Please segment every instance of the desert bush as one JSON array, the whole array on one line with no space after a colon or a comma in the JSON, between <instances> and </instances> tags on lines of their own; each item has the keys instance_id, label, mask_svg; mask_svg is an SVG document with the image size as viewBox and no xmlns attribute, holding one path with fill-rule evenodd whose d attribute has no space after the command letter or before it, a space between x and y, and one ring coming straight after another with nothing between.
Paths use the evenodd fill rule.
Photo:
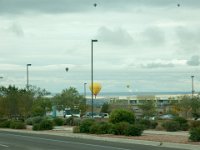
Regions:
<instances>
[{"instance_id":1,"label":"desert bush","mask_svg":"<svg viewBox=\"0 0 200 150\"><path fill-rule=\"evenodd\" d=\"M186 119L182 117L176 117L172 120L178 122L180 126L179 130L183 131L187 131L189 128L189 126Z\"/></svg>"},{"instance_id":2,"label":"desert bush","mask_svg":"<svg viewBox=\"0 0 200 150\"><path fill-rule=\"evenodd\" d=\"M127 122L131 124L133 124L135 121L135 116L133 112L126 110L120 109L116 109L118 110L114 110L111 114L109 120L110 122L114 124L116 123L123 122Z\"/></svg>"},{"instance_id":3,"label":"desert bush","mask_svg":"<svg viewBox=\"0 0 200 150\"><path fill-rule=\"evenodd\" d=\"M90 128L90 133L95 134L111 134L112 132L113 124L106 122L97 122L93 124L92 124Z\"/></svg>"},{"instance_id":4,"label":"desert bush","mask_svg":"<svg viewBox=\"0 0 200 150\"><path fill-rule=\"evenodd\" d=\"M15 129L25 129L26 127L25 123L20 121L11 121L10 124L10 128Z\"/></svg>"},{"instance_id":5,"label":"desert bush","mask_svg":"<svg viewBox=\"0 0 200 150\"><path fill-rule=\"evenodd\" d=\"M40 125L41 124L37 123L33 125L32 130L38 131L39 129L40 131Z\"/></svg>"},{"instance_id":6,"label":"desert bush","mask_svg":"<svg viewBox=\"0 0 200 150\"><path fill-rule=\"evenodd\" d=\"M81 118L74 117L70 117L68 118L64 121L65 126L66 125L73 126L79 126L81 122Z\"/></svg>"},{"instance_id":7,"label":"desert bush","mask_svg":"<svg viewBox=\"0 0 200 150\"><path fill-rule=\"evenodd\" d=\"M33 118L29 118L25 120L25 123L28 125L33 125Z\"/></svg>"},{"instance_id":8,"label":"desert bush","mask_svg":"<svg viewBox=\"0 0 200 150\"><path fill-rule=\"evenodd\" d=\"M51 120L47 120L45 119L41 121L40 126L40 130L52 130L53 128L53 122Z\"/></svg>"},{"instance_id":9,"label":"desert bush","mask_svg":"<svg viewBox=\"0 0 200 150\"><path fill-rule=\"evenodd\" d=\"M195 142L199 142L200 140L200 127L196 127L198 128L192 128L189 133L190 133L189 139Z\"/></svg>"},{"instance_id":10,"label":"desert bush","mask_svg":"<svg viewBox=\"0 0 200 150\"><path fill-rule=\"evenodd\" d=\"M130 124L125 130L125 135L128 136L141 136L143 132L143 128L142 127L138 125L134 125Z\"/></svg>"},{"instance_id":11,"label":"desert bush","mask_svg":"<svg viewBox=\"0 0 200 150\"><path fill-rule=\"evenodd\" d=\"M52 130L53 128L53 122L50 120L45 119L43 120L39 123L35 123L33 126L33 130Z\"/></svg>"},{"instance_id":12,"label":"desert bush","mask_svg":"<svg viewBox=\"0 0 200 150\"><path fill-rule=\"evenodd\" d=\"M62 126L64 124L64 120L61 118L56 117L56 118L53 119L53 121L54 125L58 126Z\"/></svg>"},{"instance_id":13,"label":"desert bush","mask_svg":"<svg viewBox=\"0 0 200 150\"><path fill-rule=\"evenodd\" d=\"M190 126L190 128L195 128L200 127L200 121L198 121L194 120L196 121L191 121Z\"/></svg>"},{"instance_id":14,"label":"desert bush","mask_svg":"<svg viewBox=\"0 0 200 150\"><path fill-rule=\"evenodd\" d=\"M137 123L138 124L142 126L143 126L144 129L155 129L158 124L156 121L146 120L148 119L141 119L143 120L138 120Z\"/></svg>"},{"instance_id":15,"label":"desert bush","mask_svg":"<svg viewBox=\"0 0 200 150\"><path fill-rule=\"evenodd\" d=\"M113 133L116 135L125 135L127 127L128 129L130 125L128 122L120 122L115 124L114 123L113 129Z\"/></svg>"},{"instance_id":16,"label":"desert bush","mask_svg":"<svg viewBox=\"0 0 200 150\"><path fill-rule=\"evenodd\" d=\"M11 121L9 120L4 120L6 121L2 121L0 124L0 128L10 128L10 125Z\"/></svg>"},{"instance_id":17,"label":"desert bush","mask_svg":"<svg viewBox=\"0 0 200 150\"><path fill-rule=\"evenodd\" d=\"M91 119L87 119L83 120L80 124L80 132L83 133L89 133L90 132L90 128L95 122L95 120Z\"/></svg>"},{"instance_id":18,"label":"desert bush","mask_svg":"<svg viewBox=\"0 0 200 150\"><path fill-rule=\"evenodd\" d=\"M168 131L176 131L180 130L180 124L176 121L168 121L166 122L165 122L161 125Z\"/></svg>"},{"instance_id":19,"label":"desert bush","mask_svg":"<svg viewBox=\"0 0 200 150\"><path fill-rule=\"evenodd\" d=\"M32 117L32 126L34 124L41 123L44 118L45 117L37 116L36 117Z\"/></svg>"}]
</instances>

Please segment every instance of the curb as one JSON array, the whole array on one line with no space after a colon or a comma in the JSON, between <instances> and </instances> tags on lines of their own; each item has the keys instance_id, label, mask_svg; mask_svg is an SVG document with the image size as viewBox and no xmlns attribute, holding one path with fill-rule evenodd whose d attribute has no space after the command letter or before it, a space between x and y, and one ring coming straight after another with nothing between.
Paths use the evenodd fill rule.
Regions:
<instances>
[{"instance_id":1,"label":"curb","mask_svg":"<svg viewBox=\"0 0 200 150\"><path fill-rule=\"evenodd\" d=\"M76 133L67 132L63 133L50 132L46 131L39 131L41 132L33 131L9 129L0 129L0 131L7 131L11 132L26 133L36 134L51 135L62 136L76 138L87 139L98 140L110 142L126 143L133 144L147 145L151 146L162 147L173 148L182 149L195 150L199 150L200 145L185 144L179 143L162 142L162 143L154 141L139 140L127 139L118 138L108 137L101 137L93 135L82 134Z\"/></svg>"}]
</instances>

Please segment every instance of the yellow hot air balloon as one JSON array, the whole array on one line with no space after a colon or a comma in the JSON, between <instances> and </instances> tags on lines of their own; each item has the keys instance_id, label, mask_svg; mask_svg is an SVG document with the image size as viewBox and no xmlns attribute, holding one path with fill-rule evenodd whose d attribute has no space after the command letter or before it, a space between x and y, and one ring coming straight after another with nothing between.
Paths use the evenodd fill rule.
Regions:
<instances>
[{"instance_id":1,"label":"yellow hot air balloon","mask_svg":"<svg viewBox=\"0 0 200 150\"><path fill-rule=\"evenodd\" d=\"M102 87L100 83L93 83L93 91L92 88L92 84L89 86L90 90L93 94L94 96L95 94L95 99L97 95L100 91Z\"/></svg>"}]
</instances>

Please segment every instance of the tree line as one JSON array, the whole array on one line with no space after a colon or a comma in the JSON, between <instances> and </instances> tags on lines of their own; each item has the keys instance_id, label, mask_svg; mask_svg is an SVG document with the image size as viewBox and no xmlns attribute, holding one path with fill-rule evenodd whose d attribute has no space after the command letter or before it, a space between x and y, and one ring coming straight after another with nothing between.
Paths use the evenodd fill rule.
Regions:
<instances>
[{"instance_id":1,"label":"tree line","mask_svg":"<svg viewBox=\"0 0 200 150\"><path fill-rule=\"evenodd\" d=\"M75 106L76 108L82 110L80 111L85 112L86 108L86 100L84 96L80 94L79 93L75 88L71 87L67 89L65 89L60 93L59 93L54 96L49 96L51 93L45 90L34 86L30 86L28 90L26 88L22 89L11 85L7 87L1 86L0 89L0 117L8 118L21 119L25 119L34 116L43 116L47 114L45 113L52 110L52 106L57 106L58 110L63 110L64 108L69 107L71 108Z\"/></svg>"}]
</instances>

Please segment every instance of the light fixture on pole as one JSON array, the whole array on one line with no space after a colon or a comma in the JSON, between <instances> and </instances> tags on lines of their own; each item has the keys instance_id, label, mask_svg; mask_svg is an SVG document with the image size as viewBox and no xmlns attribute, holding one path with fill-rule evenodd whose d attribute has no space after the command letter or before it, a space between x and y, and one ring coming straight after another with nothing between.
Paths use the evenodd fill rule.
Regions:
<instances>
[{"instance_id":1,"label":"light fixture on pole","mask_svg":"<svg viewBox=\"0 0 200 150\"><path fill-rule=\"evenodd\" d=\"M28 69L30 65L31 67L31 64L27 64L26 67L27 65L27 90L29 90L29 69Z\"/></svg>"},{"instance_id":2,"label":"light fixture on pole","mask_svg":"<svg viewBox=\"0 0 200 150\"><path fill-rule=\"evenodd\" d=\"M98 40L94 39L92 39L91 42L91 90L92 88L91 95L91 100L92 114L92 119L93 117L93 112L94 114L93 105L93 44L94 42L98 42Z\"/></svg>"},{"instance_id":3,"label":"light fixture on pole","mask_svg":"<svg viewBox=\"0 0 200 150\"><path fill-rule=\"evenodd\" d=\"M192 80L192 99L195 91L194 90L194 76L193 75L191 76Z\"/></svg>"}]
</instances>

